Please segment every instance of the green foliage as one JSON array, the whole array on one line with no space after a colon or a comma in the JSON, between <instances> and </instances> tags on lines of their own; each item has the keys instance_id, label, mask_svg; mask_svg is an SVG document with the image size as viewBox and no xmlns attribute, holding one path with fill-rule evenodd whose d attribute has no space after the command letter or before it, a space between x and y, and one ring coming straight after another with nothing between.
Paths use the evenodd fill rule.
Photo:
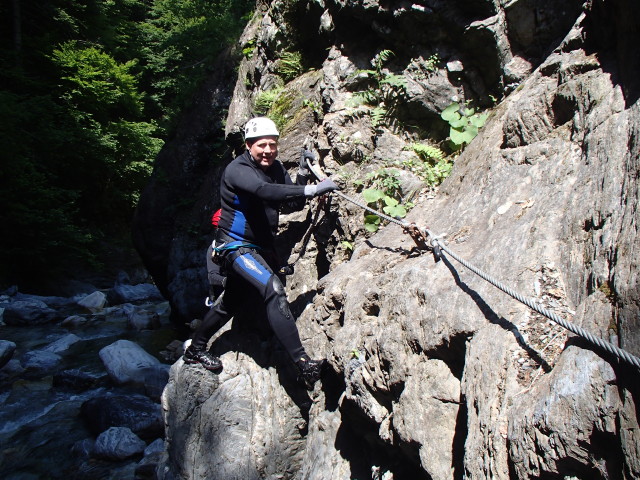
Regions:
<instances>
[{"instance_id":1,"label":"green foliage","mask_svg":"<svg viewBox=\"0 0 640 480\"><path fill-rule=\"evenodd\" d=\"M367 188L362 191L363 198L368 205L377 210L381 210L386 214L395 218L405 218L411 205L404 205L400 204L401 192L400 180L397 171L385 169L381 169L368 175L367 179L371 187ZM381 220L378 215L367 213L364 218L364 225L366 230L370 232L374 232L378 230Z\"/></svg>"},{"instance_id":2,"label":"green foliage","mask_svg":"<svg viewBox=\"0 0 640 480\"><path fill-rule=\"evenodd\" d=\"M431 145L420 143L414 143L404 148L413 150L419 157L416 159L405 160L400 164L403 168L407 169L418 176L430 186L438 186L450 173L453 165L449 158L447 158L444 152L437 147Z\"/></svg>"},{"instance_id":3,"label":"green foliage","mask_svg":"<svg viewBox=\"0 0 640 480\"><path fill-rule=\"evenodd\" d=\"M440 62L440 58L438 54L437 53L432 55L425 61L425 68L426 68L428 72L435 72L438 70L438 66Z\"/></svg>"},{"instance_id":4,"label":"green foliage","mask_svg":"<svg viewBox=\"0 0 640 480\"><path fill-rule=\"evenodd\" d=\"M342 247L349 251L353 251L354 247L353 243L345 240L341 242Z\"/></svg>"},{"instance_id":5,"label":"green foliage","mask_svg":"<svg viewBox=\"0 0 640 480\"><path fill-rule=\"evenodd\" d=\"M281 134L285 131L287 124L290 119L288 116L291 112L295 98L298 93L292 89L283 89L279 95L275 99L269 111L269 116L276 124Z\"/></svg>"},{"instance_id":6,"label":"green foliage","mask_svg":"<svg viewBox=\"0 0 640 480\"><path fill-rule=\"evenodd\" d=\"M283 52L280 56L275 65L275 72L287 82L297 77L303 72L302 60L302 56L300 52Z\"/></svg>"},{"instance_id":7,"label":"green foliage","mask_svg":"<svg viewBox=\"0 0 640 480\"><path fill-rule=\"evenodd\" d=\"M52 60L60 69L61 85L59 91L59 97L67 111L66 117L73 120L69 126L79 144L73 154L68 154L66 160L73 171L67 173L66 183L72 179L81 185L78 189L81 212L89 216L97 215L125 222L131 216L139 194L151 171L153 159L159 150L162 141L154 137L155 127L150 123L136 121L142 110L141 95L138 91L136 78L130 72L135 62L120 64L109 55L94 47L81 48L77 42L68 42L52 52ZM91 147L85 150L85 145Z\"/></svg>"},{"instance_id":8,"label":"green foliage","mask_svg":"<svg viewBox=\"0 0 640 480\"><path fill-rule=\"evenodd\" d=\"M414 143L409 146L422 160L432 162L433 161L437 162L443 160L446 156L444 152L437 147L430 145L422 143Z\"/></svg>"},{"instance_id":9,"label":"green foliage","mask_svg":"<svg viewBox=\"0 0 640 480\"><path fill-rule=\"evenodd\" d=\"M0 223L7 234L0 238L0 288L11 282L24 287L41 286L44 277L96 259L97 241L108 237L111 243L119 240L113 235L129 235L129 224L141 190L150 175L153 160L181 110L188 102L215 57L228 45L236 41L255 3L248 0L105 0L35 0L31 2L2 2L0 11L9 30L0 40L0 146L3 157L0 167ZM20 17L13 8L17 3L21 6Z\"/></svg>"},{"instance_id":10,"label":"green foliage","mask_svg":"<svg viewBox=\"0 0 640 480\"><path fill-rule=\"evenodd\" d=\"M141 95L138 91L135 76L130 73L131 68L136 64L133 60L120 65L108 54L95 47L81 48L75 40L61 44L60 48L53 51L52 58L54 64L60 67L63 90L62 97L74 111L82 110L93 117L99 116L105 118L141 114Z\"/></svg>"},{"instance_id":11,"label":"green foliage","mask_svg":"<svg viewBox=\"0 0 640 480\"><path fill-rule=\"evenodd\" d=\"M454 102L445 109L441 114L441 118L450 124L450 138L453 150L460 150L464 145L469 144L478 133L478 131L485 123L488 117L488 113L476 113L473 108L463 107L459 103Z\"/></svg>"},{"instance_id":12,"label":"green foliage","mask_svg":"<svg viewBox=\"0 0 640 480\"><path fill-rule=\"evenodd\" d=\"M263 91L259 92L255 99L254 104L254 110L255 114L260 116L265 115L271 108L274 104L278 97L283 91L282 87L277 87L267 91Z\"/></svg>"},{"instance_id":13,"label":"green foliage","mask_svg":"<svg viewBox=\"0 0 640 480\"><path fill-rule=\"evenodd\" d=\"M255 51L256 47L256 43L255 39L251 39L243 46L242 51L243 56L247 59L251 58L251 57Z\"/></svg>"},{"instance_id":14,"label":"green foliage","mask_svg":"<svg viewBox=\"0 0 640 480\"><path fill-rule=\"evenodd\" d=\"M34 280L41 282L69 268L69 264L81 258L89 262L94 259L91 249L93 236L89 229L77 220L79 192L59 180L57 172L65 167L54 153L74 147L66 124L64 110L49 96L29 97L0 90L0 117L2 121L0 132L0 142L3 157L0 163L0 223L5 233L0 240L0 283L5 286L9 281L23 285L31 285ZM30 132L24 129L25 124L30 126ZM31 130L39 135L31 135Z\"/></svg>"},{"instance_id":15,"label":"green foliage","mask_svg":"<svg viewBox=\"0 0 640 480\"><path fill-rule=\"evenodd\" d=\"M376 127L392 123L398 103L402 101L406 94L407 81L404 76L391 73L383 67L395 54L390 50L383 50L376 55L372 61L374 69L358 70L355 75L366 75L371 81L371 86L367 90L356 92L348 104L351 108L355 108L354 115L365 113L358 108L362 105L368 105L374 108L369 113L372 126Z\"/></svg>"},{"instance_id":16,"label":"green foliage","mask_svg":"<svg viewBox=\"0 0 640 480\"><path fill-rule=\"evenodd\" d=\"M368 182L376 188L381 189L387 196L398 197L401 195L401 187L399 175L399 172L393 169L383 168L368 174L367 177Z\"/></svg>"},{"instance_id":17,"label":"green foliage","mask_svg":"<svg viewBox=\"0 0 640 480\"><path fill-rule=\"evenodd\" d=\"M234 42L246 24L247 14L254 4L248 0L154 0L150 7L147 19L138 25L143 86L150 92L150 107L162 115L159 119L160 126L169 130L173 127L177 115L185 106L202 80L213 60L225 46Z\"/></svg>"}]
</instances>

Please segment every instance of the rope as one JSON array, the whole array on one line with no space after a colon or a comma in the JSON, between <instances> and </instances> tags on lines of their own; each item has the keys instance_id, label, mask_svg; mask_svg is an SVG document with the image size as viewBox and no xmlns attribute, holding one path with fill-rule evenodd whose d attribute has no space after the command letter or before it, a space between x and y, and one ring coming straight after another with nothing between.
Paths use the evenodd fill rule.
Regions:
<instances>
[{"instance_id":1,"label":"rope","mask_svg":"<svg viewBox=\"0 0 640 480\"><path fill-rule=\"evenodd\" d=\"M536 303L533 299L526 297L513 290L456 254L445 245L428 229L419 229L427 235L433 248L446 253L468 269L508 295L551 320L562 327L583 338L599 348L612 354L640 370L640 358L635 356L611 343L596 337L588 331L571 323ZM411 226L411 224L389 216L370 207L338 191L332 192L345 200L390 222L401 226L406 229ZM314 165L308 163L310 169L319 181L326 176Z\"/></svg>"}]
</instances>

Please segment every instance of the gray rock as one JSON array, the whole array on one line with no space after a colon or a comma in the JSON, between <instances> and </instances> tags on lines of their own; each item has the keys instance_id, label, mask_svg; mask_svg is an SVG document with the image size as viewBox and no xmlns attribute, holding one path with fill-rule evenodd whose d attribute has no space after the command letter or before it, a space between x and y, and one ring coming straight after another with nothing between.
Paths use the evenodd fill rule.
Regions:
<instances>
[{"instance_id":1,"label":"gray rock","mask_svg":"<svg viewBox=\"0 0 640 480\"><path fill-rule=\"evenodd\" d=\"M76 456L82 458L87 458L91 456L94 450L95 446L95 440L91 438L85 438L74 443L70 451Z\"/></svg>"},{"instance_id":2,"label":"gray rock","mask_svg":"<svg viewBox=\"0 0 640 480\"><path fill-rule=\"evenodd\" d=\"M143 307L131 305L127 303L123 305L123 310L127 317L129 327L138 331L150 329L156 329L160 327L160 321L159 314L154 310L150 310Z\"/></svg>"},{"instance_id":3,"label":"gray rock","mask_svg":"<svg viewBox=\"0 0 640 480\"><path fill-rule=\"evenodd\" d=\"M11 358L4 366L0 371L0 375L4 377L15 377L24 373L25 369L22 365L21 361L16 358Z\"/></svg>"},{"instance_id":4,"label":"gray rock","mask_svg":"<svg viewBox=\"0 0 640 480\"><path fill-rule=\"evenodd\" d=\"M145 394L155 401L159 402L163 391L168 381L170 366L163 364L156 365L144 368L141 373L142 377L142 386L143 384Z\"/></svg>"},{"instance_id":5,"label":"gray rock","mask_svg":"<svg viewBox=\"0 0 640 480\"><path fill-rule=\"evenodd\" d=\"M29 294L25 294L18 291L13 297L13 301L33 301L42 302L48 306L52 308L61 309L72 305L76 302L73 298L58 296L45 296Z\"/></svg>"},{"instance_id":6,"label":"gray rock","mask_svg":"<svg viewBox=\"0 0 640 480\"><path fill-rule=\"evenodd\" d=\"M90 431L96 435L112 427L126 427L142 438L153 439L163 435L164 429L160 405L141 395L112 394L95 397L84 402L81 407L81 415Z\"/></svg>"},{"instance_id":7,"label":"gray rock","mask_svg":"<svg viewBox=\"0 0 640 480\"><path fill-rule=\"evenodd\" d=\"M56 353L40 350L25 353L20 359L22 367L23 367L29 376L42 376L54 373L62 364L62 357Z\"/></svg>"},{"instance_id":8,"label":"gray rock","mask_svg":"<svg viewBox=\"0 0 640 480\"><path fill-rule=\"evenodd\" d=\"M159 438L152 442L146 447L144 451L144 455L147 456L156 453L160 453L164 451L165 449L165 443L163 439Z\"/></svg>"},{"instance_id":9,"label":"gray rock","mask_svg":"<svg viewBox=\"0 0 640 480\"><path fill-rule=\"evenodd\" d=\"M107 299L111 305L116 305L126 303L149 301L159 301L163 300L162 294L155 285L142 283L144 284L131 285L125 284L117 284L107 292Z\"/></svg>"},{"instance_id":10,"label":"gray rock","mask_svg":"<svg viewBox=\"0 0 640 480\"><path fill-rule=\"evenodd\" d=\"M171 426L167 433L167 447L173 474L190 478L224 478L230 480L272 476L291 470L300 460L304 440L301 433L305 423L298 409L282 386L275 370L262 368L254 363L252 359L241 353L236 361L236 354L230 353L222 356L225 370L218 376L199 367L185 365L181 359L172 367L170 381L163 395L163 406L167 424ZM223 455L215 455L205 462L199 460L206 452L227 452ZM192 415L198 416L202 422L197 429L190 428Z\"/></svg>"},{"instance_id":11,"label":"gray rock","mask_svg":"<svg viewBox=\"0 0 640 480\"><path fill-rule=\"evenodd\" d=\"M231 144L253 110L251 85L273 85L273 59L281 45L294 45L315 55L323 78L315 84L310 74L294 84L312 90L323 106L308 132L292 127L281 139L282 152L292 152L303 143L319 150L325 172L342 175L344 193L358 198L353 183L401 156L402 145L428 138L444 144L449 128L438 115L452 100L488 107L496 100L489 119L476 138L456 157L453 173L437 190L418 195L407 220L446 236L448 249L601 339L617 338L632 354L640 355L638 272L638 138L640 127L637 43L638 10L630 1L573 2L482 0L408 5L401 2L296 2L296 7L319 12L308 16L313 48L298 42L287 19L297 17L290 3L276 2L246 29L243 39L257 44L255 55L241 63L234 95L220 100L228 65L222 65L198 97L199 105L230 105L225 132ZM329 358L330 372L311 396L314 401L307 413L286 381L286 369L265 358L254 337L231 330L213 341L214 350L223 353L225 369L219 377L177 361L163 395L169 456L160 472L168 478L271 478L281 472L304 479L397 478L640 478L637 390L629 368L494 288L448 256L436 263L431 252L415 252L413 242L394 224L369 237L363 233L360 209L334 196L340 229L314 239L286 287L300 315L297 322L304 345L313 356ZM210 231L197 240L179 232L185 218L204 221L201 205L218 205L215 188L202 188L202 202L173 223L161 216L184 185L202 185L184 173L205 161L211 139L203 134L204 125L223 121L209 111L185 121L185 131L159 157L160 165L175 173L173 189L153 183L141 200L137 218L138 246L183 323L191 322L201 299L190 282L206 282L200 268ZM380 44L396 52L388 71L408 77L408 94L398 107L398 117L417 129L371 124L372 108L349 108L349 99L368 85L364 74ZM435 52L441 59L436 71L427 72L426 61ZM220 173L217 165L206 180L215 186ZM162 222L161 236L143 235ZM206 462L195 462L213 450L218 454ZM353 246L349 254L339 247L344 240ZM326 57L318 53L319 44L326 45ZM194 154L194 144L202 149L202 158Z\"/></svg>"},{"instance_id":12,"label":"gray rock","mask_svg":"<svg viewBox=\"0 0 640 480\"><path fill-rule=\"evenodd\" d=\"M155 476L159 465L161 465L167 461L163 439L157 439L148 445L144 452L144 456L137 465L135 470L136 478L146 478L153 479L158 478Z\"/></svg>"},{"instance_id":13,"label":"gray rock","mask_svg":"<svg viewBox=\"0 0 640 480\"><path fill-rule=\"evenodd\" d=\"M32 299L27 300L17 300L5 305L5 309L3 315L3 320L7 325L18 326L23 326L44 324L52 322L59 318L58 312L40 300Z\"/></svg>"},{"instance_id":14,"label":"gray rock","mask_svg":"<svg viewBox=\"0 0 640 480\"><path fill-rule=\"evenodd\" d=\"M143 452L146 444L136 435L129 429L125 427L112 427L102 433L97 437L93 452L96 457L112 460L123 460L139 454Z\"/></svg>"},{"instance_id":15,"label":"gray rock","mask_svg":"<svg viewBox=\"0 0 640 480\"><path fill-rule=\"evenodd\" d=\"M13 342L5 340L0 340L0 368L4 367L11 359L14 353L17 345Z\"/></svg>"},{"instance_id":16,"label":"gray rock","mask_svg":"<svg viewBox=\"0 0 640 480\"><path fill-rule=\"evenodd\" d=\"M42 351L56 353L56 354L64 352L70 348L74 344L82 340L81 338L74 334L68 334L46 346L41 349Z\"/></svg>"},{"instance_id":17,"label":"gray rock","mask_svg":"<svg viewBox=\"0 0 640 480\"><path fill-rule=\"evenodd\" d=\"M87 309L89 312L94 313L101 311L104 307L107 301L107 296L103 292L99 291L94 291L94 292L76 301L79 305Z\"/></svg>"},{"instance_id":18,"label":"gray rock","mask_svg":"<svg viewBox=\"0 0 640 480\"><path fill-rule=\"evenodd\" d=\"M164 452L155 452L148 455L145 455L136 466L135 471L135 479L157 479L156 473L158 468L166 459Z\"/></svg>"},{"instance_id":19,"label":"gray rock","mask_svg":"<svg viewBox=\"0 0 640 480\"><path fill-rule=\"evenodd\" d=\"M75 329L87 324L90 323L90 319L88 317L79 315L72 315L67 317L61 322L61 326L70 329Z\"/></svg>"},{"instance_id":20,"label":"gray rock","mask_svg":"<svg viewBox=\"0 0 640 480\"><path fill-rule=\"evenodd\" d=\"M149 354L141 347L137 344L128 340L119 340L99 350L99 355L111 379L117 384L124 384L128 383L143 384L148 369L160 366L160 361L156 358Z\"/></svg>"},{"instance_id":21,"label":"gray rock","mask_svg":"<svg viewBox=\"0 0 640 480\"><path fill-rule=\"evenodd\" d=\"M86 372L79 369L71 369L69 370L64 370L54 375L53 380L53 385L60 388L76 391L85 391L106 382L107 378L106 374L95 373L91 372Z\"/></svg>"}]
</instances>

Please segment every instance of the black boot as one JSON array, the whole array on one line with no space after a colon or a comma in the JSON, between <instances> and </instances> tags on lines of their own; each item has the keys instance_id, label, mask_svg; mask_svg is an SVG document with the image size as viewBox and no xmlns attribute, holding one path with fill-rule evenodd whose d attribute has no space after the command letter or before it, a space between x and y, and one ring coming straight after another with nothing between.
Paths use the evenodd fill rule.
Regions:
<instances>
[{"instance_id":1,"label":"black boot","mask_svg":"<svg viewBox=\"0 0 640 480\"><path fill-rule=\"evenodd\" d=\"M326 359L316 360L312 360L305 354L296 362L299 372L298 380L304 383L308 390L313 390L314 384L320 379L326 364Z\"/></svg>"},{"instance_id":2,"label":"black boot","mask_svg":"<svg viewBox=\"0 0 640 480\"><path fill-rule=\"evenodd\" d=\"M221 359L205 350L196 350L190 347L188 347L183 356L185 363L190 364L200 363L206 370L217 372L221 371L223 367Z\"/></svg>"}]
</instances>

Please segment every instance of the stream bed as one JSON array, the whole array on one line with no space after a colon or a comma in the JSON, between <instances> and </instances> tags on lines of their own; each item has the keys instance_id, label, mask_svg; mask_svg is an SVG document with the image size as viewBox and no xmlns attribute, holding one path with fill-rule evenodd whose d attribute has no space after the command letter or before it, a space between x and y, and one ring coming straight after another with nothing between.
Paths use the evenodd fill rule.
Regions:
<instances>
[{"instance_id":1,"label":"stream bed","mask_svg":"<svg viewBox=\"0 0 640 480\"><path fill-rule=\"evenodd\" d=\"M111 381L99 354L101 349L121 339L132 341L163 363L171 363L166 347L177 337L169 319L168 302L157 302L147 308L155 309L159 323L156 328L138 331L127 326L127 315L120 309L110 309L109 313L91 316L91 321L70 330L58 324L11 326L0 324L0 339L16 343L16 349L10 362L0 369L0 478L7 480L48 479L136 479L135 469L142 456L133 457L120 461L109 461L90 456L86 447L94 438L80 412L82 404L90 399L111 392L126 395L141 394L137 388L116 385ZM58 354L63 358L53 371L43 375L22 368L20 363L26 354L43 349L72 333L80 339Z\"/></svg>"}]
</instances>

